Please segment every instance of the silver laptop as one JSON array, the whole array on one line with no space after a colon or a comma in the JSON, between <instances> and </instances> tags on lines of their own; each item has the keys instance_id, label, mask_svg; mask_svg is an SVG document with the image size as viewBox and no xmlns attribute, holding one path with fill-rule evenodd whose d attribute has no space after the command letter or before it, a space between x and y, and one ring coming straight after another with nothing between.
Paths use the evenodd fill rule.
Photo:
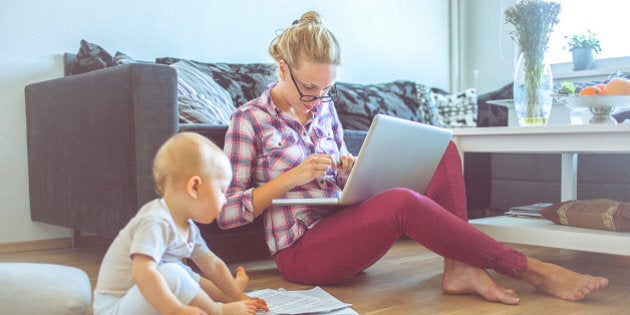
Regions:
<instances>
[{"instance_id":1,"label":"silver laptop","mask_svg":"<svg viewBox=\"0 0 630 315\"><path fill-rule=\"evenodd\" d=\"M277 205L302 204L323 205L353 205L389 188L400 187L410 188L421 193L425 193L428 185L439 163L452 136L452 131L445 129L390 116L379 114L373 120L342 193L339 198L318 198L276 199L272 200L272 204Z\"/></svg>"}]
</instances>

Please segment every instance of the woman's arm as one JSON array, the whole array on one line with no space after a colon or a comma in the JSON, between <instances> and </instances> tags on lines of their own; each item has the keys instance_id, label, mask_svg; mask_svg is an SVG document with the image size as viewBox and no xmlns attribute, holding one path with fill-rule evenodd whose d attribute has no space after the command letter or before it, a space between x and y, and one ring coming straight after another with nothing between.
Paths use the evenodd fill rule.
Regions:
<instances>
[{"instance_id":1,"label":"woman's arm","mask_svg":"<svg viewBox=\"0 0 630 315\"><path fill-rule=\"evenodd\" d=\"M281 198L287 192L297 186L303 185L316 178L320 178L325 176L328 169L334 165L334 161L331 155L323 154L313 154L306 159L297 166L293 168L264 184L254 189L252 193L253 197L254 215L258 215L271 205L273 199Z\"/></svg>"},{"instance_id":2,"label":"woman's arm","mask_svg":"<svg viewBox=\"0 0 630 315\"><path fill-rule=\"evenodd\" d=\"M236 227L253 222L255 216L253 212L252 197L253 184L252 181L252 174L256 160L256 154L254 142L254 128L253 123L247 120L241 110L236 110L233 114L230 124L225 137L224 151L229 157L233 171L233 179L227 191L227 201L216 220L217 224L224 229Z\"/></svg>"}]
</instances>

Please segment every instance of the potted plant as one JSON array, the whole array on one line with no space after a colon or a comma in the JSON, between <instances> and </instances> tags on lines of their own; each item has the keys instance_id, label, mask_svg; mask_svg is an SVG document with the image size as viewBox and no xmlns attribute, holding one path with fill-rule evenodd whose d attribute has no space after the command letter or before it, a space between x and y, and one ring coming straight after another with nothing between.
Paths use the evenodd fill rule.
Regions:
<instances>
[{"instance_id":1,"label":"potted plant","mask_svg":"<svg viewBox=\"0 0 630 315\"><path fill-rule=\"evenodd\" d=\"M575 71L591 69L594 67L594 55L601 52L600 42L595 33L590 30L588 30L586 34L576 34L564 37L568 40L565 48L572 52L574 70Z\"/></svg>"}]
</instances>

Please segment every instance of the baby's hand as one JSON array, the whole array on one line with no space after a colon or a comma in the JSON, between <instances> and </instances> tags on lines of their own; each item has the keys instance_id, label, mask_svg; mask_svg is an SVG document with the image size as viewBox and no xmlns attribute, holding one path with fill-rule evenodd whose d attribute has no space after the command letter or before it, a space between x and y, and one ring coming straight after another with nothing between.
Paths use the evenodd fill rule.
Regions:
<instances>
[{"instance_id":1,"label":"baby's hand","mask_svg":"<svg viewBox=\"0 0 630 315\"><path fill-rule=\"evenodd\" d=\"M253 298L243 293L240 298L241 301L248 302L253 302L257 310L263 310L266 312L270 311L269 310L268 305L267 307L266 301L260 298Z\"/></svg>"},{"instance_id":2,"label":"baby's hand","mask_svg":"<svg viewBox=\"0 0 630 315\"><path fill-rule=\"evenodd\" d=\"M269 310L265 300L258 298L250 298L250 299L246 301L250 301L253 302L256 308L256 309L263 310L266 312L270 311Z\"/></svg>"}]
</instances>

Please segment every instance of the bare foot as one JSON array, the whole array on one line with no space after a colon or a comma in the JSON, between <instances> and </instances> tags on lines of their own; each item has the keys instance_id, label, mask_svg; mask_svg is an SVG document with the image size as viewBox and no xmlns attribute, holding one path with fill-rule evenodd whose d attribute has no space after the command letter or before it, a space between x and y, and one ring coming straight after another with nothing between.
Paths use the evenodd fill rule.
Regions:
<instances>
[{"instance_id":1,"label":"bare foot","mask_svg":"<svg viewBox=\"0 0 630 315\"><path fill-rule=\"evenodd\" d=\"M521 301L515 291L510 289L506 289L498 286L486 271L482 269L449 259L445 259L445 264L442 282L442 288L445 293L450 294L475 294L479 295L488 301L501 303L511 305L516 305Z\"/></svg>"},{"instance_id":2,"label":"bare foot","mask_svg":"<svg viewBox=\"0 0 630 315\"><path fill-rule=\"evenodd\" d=\"M536 259L528 258L528 270L522 273L523 280L533 285L540 292L562 299L570 301L578 301L586 298L589 294L598 289L605 288L608 284L608 279L601 277L596 277L577 273L554 264L546 263Z\"/></svg>"},{"instance_id":3,"label":"bare foot","mask_svg":"<svg viewBox=\"0 0 630 315\"><path fill-rule=\"evenodd\" d=\"M236 268L235 279L239 286L240 289L244 291L247 287L249 282L249 277L246 272L244 267L240 266Z\"/></svg>"}]
</instances>

